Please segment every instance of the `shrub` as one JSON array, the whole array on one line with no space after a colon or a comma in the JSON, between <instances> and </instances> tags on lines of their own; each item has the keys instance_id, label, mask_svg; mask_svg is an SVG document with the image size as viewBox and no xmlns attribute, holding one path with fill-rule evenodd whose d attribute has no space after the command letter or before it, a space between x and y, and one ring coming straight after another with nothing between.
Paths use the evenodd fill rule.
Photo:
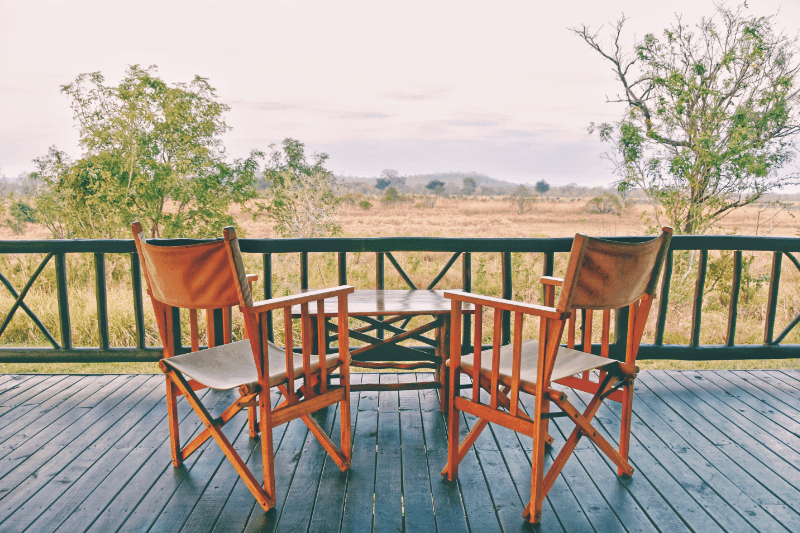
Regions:
<instances>
[{"instance_id":1,"label":"shrub","mask_svg":"<svg viewBox=\"0 0 800 533\"><path fill-rule=\"evenodd\" d=\"M370 201L365 199L359 202L359 207L364 210L370 210L373 205Z\"/></svg>"},{"instance_id":2,"label":"shrub","mask_svg":"<svg viewBox=\"0 0 800 533\"><path fill-rule=\"evenodd\" d=\"M589 212L597 214L614 214L621 217L622 207L619 197L611 193L605 193L587 202L586 208Z\"/></svg>"}]
</instances>

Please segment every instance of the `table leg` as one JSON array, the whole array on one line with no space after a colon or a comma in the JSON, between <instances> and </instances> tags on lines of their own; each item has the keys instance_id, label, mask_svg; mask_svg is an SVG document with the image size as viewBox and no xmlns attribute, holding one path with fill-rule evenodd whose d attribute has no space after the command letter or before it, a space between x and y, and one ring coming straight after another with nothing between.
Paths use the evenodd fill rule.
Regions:
<instances>
[{"instance_id":1,"label":"table leg","mask_svg":"<svg viewBox=\"0 0 800 533\"><path fill-rule=\"evenodd\" d=\"M435 378L440 384L440 408L442 412L447 412L447 404L449 396L448 386L449 382L447 365L449 357L450 343L450 320L449 316L444 316L439 319L443 321L436 331L436 338L437 344L436 351L436 355L440 357L441 361L435 373Z\"/></svg>"}]
</instances>

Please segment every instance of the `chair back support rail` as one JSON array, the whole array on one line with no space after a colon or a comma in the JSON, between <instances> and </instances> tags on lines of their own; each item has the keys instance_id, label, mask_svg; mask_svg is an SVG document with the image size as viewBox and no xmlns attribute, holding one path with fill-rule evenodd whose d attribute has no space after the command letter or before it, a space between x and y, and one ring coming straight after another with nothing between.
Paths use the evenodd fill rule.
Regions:
<instances>
[{"instance_id":1,"label":"chair back support rail","mask_svg":"<svg viewBox=\"0 0 800 533\"><path fill-rule=\"evenodd\" d=\"M24 287L15 287L1 270L0 281L15 301L0 317L0 362L156 362L162 357L163 347L146 345L141 263L133 240L31 240L0 241L0 255L45 254ZM774 330L783 256L800 271L800 238L732 236L678 236L672 238L657 295L654 337L642 342L638 359L712 360L800 358L800 345L781 343L800 321L800 312L780 331ZM300 288L309 289L309 253L337 253L338 285L347 285L347 254L356 252L376 253L375 285L367 288L384 289L386 268L394 268L410 289L456 288L437 286L452 266L461 262L461 290L472 292L472 253L495 253L501 255L502 299L513 299L512 253L537 253L543 256L542 276L553 276L555 253L569 253L574 238L509 238L505 239L406 237L382 238L254 239L239 239L242 254L260 254L262 263L263 299L272 298L273 254L297 254L300 262ZM735 344L739 298L742 282L743 252L772 252L772 260L762 344ZM68 301L66 254L93 254L95 291L99 347L73 347L70 307L81 303ZM725 344L700 344L700 334L709 251L722 251L732 253L733 266ZM110 345L105 259L105 254L125 254L129 256L135 321L135 347L115 347ZM669 296L673 275L673 255L679 251L695 251L695 282L689 344L664 344L664 334L669 318ZM50 262L54 264L59 316L59 334L53 335L23 299ZM448 252L452 255L428 286L417 286L401 265L394 252ZM28 317L49 342L50 347L22 347L5 345L2 336L12 318L21 311ZM628 331L628 307L615 310L615 336L610 346L592 345L590 352L624 360ZM209 331L218 345L229 335L230 321L227 308L214 310ZM466 354L472 351L472 317L464 315L461 343ZM500 319L502 344L511 343L511 311L503 311ZM180 345L180 321L175 320L175 354L190 352L192 347ZM210 241L195 239L170 239L161 241L164 245L195 244ZM638 242L651 239L647 237L615 237L608 240ZM269 313L267 331L272 332L272 317ZM430 351L433 347L419 346L419 350ZM575 349L584 350L582 343L576 343Z\"/></svg>"}]
</instances>

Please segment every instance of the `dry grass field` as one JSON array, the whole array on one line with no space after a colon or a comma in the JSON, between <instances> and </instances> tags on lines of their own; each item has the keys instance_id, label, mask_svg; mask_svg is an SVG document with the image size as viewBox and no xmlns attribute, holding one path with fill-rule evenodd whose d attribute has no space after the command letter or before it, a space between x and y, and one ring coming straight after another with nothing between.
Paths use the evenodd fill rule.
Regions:
<instances>
[{"instance_id":1,"label":"dry grass field","mask_svg":"<svg viewBox=\"0 0 800 533\"><path fill-rule=\"evenodd\" d=\"M531 212L520 216L510 202L488 199L438 199L434 208L417 208L405 203L388 208L373 198L373 207L367 211L355 206L345 206L342 213L343 237L418 236L443 237L567 237L579 232L597 236L641 235L646 229L644 220L653 216L644 204L627 206L621 216L589 214L585 208L587 199L547 200L536 204ZM759 344L762 340L771 253L745 253L745 261L750 262L741 297L736 342L740 344ZM76 255L68 258L69 295L74 343L78 346L98 346L92 257ZM134 321L128 257L107 255L108 301L112 346L132 346ZM731 256L711 253L701 333L701 343L723 343L730 286ZM665 342L682 345L688 342L694 275L688 254L676 254ZM726 218L720 231L745 235L796 236L798 223L790 213L761 212L756 208L746 208ZM58 315L56 302L54 266L48 265L25 300L58 339ZM0 372L157 372L156 364L0 364ZM514 298L537 302L541 294L537 280L542 270L541 254L512 254ZM781 331L800 309L800 274L788 260L783 262L776 332ZM448 259L450 253L396 253L398 259L418 286L426 286ZM501 288L499 254L473 254L473 291L498 296ZM674 361L641 361L642 368L769 368L798 366L799 360L686 363ZM17 314L0 340L6 346L48 346L46 340L22 311ZM273 289L276 296L299 290L299 261L296 255L275 255ZM42 259L41 255L0 257L0 270L19 290ZM348 282L359 288L374 288L374 254L348 253ZM335 254L312 254L310 258L310 285L318 288L337 284ZM254 221L241 215L241 224L250 238L275 238L269 218L264 217ZM32 225L24 236L15 236L6 228L0 229L0 239L43 239L48 237L46 229ZM155 346L159 342L151 309L145 305L148 345ZM460 269L455 266L436 288L457 288L460 284ZM405 288L404 282L386 261L386 288ZM0 309L8 309L13 301L9 292L0 291ZM247 257L250 272L261 272L260 257ZM556 255L556 275L563 271L567 254ZM536 337L536 325L530 319L523 328L527 336ZM800 327L783 342L800 344ZM644 342L652 342L654 313ZM276 339L280 344L282 325L278 321ZM484 333L485 343L490 341L488 326ZM242 325L235 320L235 326L240 334ZM255 292L263 293L259 282Z\"/></svg>"}]
</instances>

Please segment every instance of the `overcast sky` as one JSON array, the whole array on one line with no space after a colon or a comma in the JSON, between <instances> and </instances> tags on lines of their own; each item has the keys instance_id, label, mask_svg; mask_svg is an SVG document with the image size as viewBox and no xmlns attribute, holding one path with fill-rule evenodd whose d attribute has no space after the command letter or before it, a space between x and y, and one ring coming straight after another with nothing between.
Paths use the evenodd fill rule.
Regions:
<instances>
[{"instance_id":1,"label":"overcast sky","mask_svg":"<svg viewBox=\"0 0 800 533\"><path fill-rule=\"evenodd\" d=\"M652 2L621 0L564 2L496 1L270 1L74 0L44 1L0 0L0 165L4 174L11 177L33 169L32 160L54 145L74 156L80 156L68 98L59 89L81 73L100 71L115 85L129 64L158 65L161 77L169 83L188 81L196 74L207 77L231 109L226 120L233 129L224 139L230 156L240 157L290 136L303 141L309 151L330 153L330 169L345 175L376 176L387 167L406 175L438 171L475 171L515 182L532 182L543 178L552 183L607 184L614 180L608 165L600 157L605 147L586 131L589 123L618 119L621 108L605 101L618 90L609 64L566 28L585 24L597 29L624 14L630 18L625 35L626 45L649 32L660 32L679 14L691 25L715 11L712 0ZM778 24L794 35L800 27L800 1L753 0L748 12L758 15L778 14Z\"/></svg>"}]
</instances>

